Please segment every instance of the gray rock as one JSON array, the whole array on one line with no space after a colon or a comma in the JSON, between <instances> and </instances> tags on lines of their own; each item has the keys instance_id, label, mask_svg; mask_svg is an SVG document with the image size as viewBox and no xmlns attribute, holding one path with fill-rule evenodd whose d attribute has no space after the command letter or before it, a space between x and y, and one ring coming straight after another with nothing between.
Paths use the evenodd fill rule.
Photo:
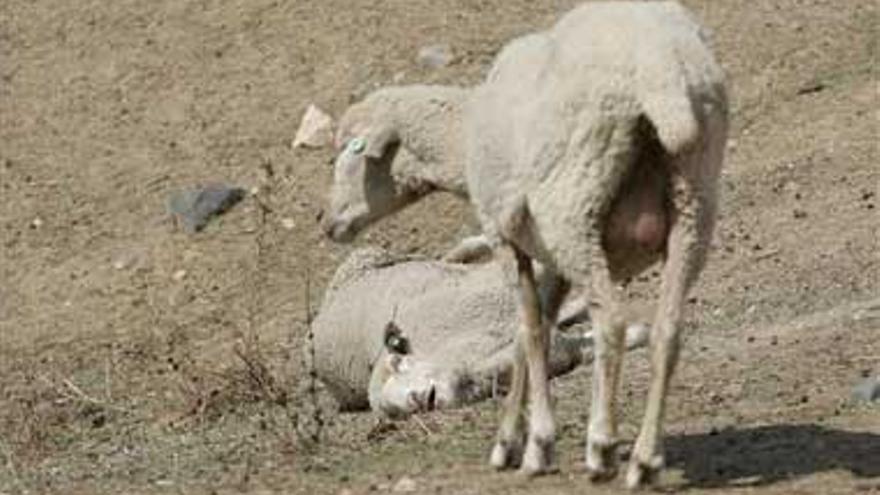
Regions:
<instances>
[{"instance_id":1,"label":"gray rock","mask_svg":"<svg viewBox=\"0 0 880 495\"><path fill-rule=\"evenodd\" d=\"M245 189L215 184L197 187L192 189L172 192L167 201L167 209L180 223L188 233L194 233L203 229L210 219L225 212L245 197Z\"/></svg>"},{"instance_id":2,"label":"gray rock","mask_svg":"<svg viewBox=\"0 0 880 495\"><path fill-rule=\"evenodd\" d=\"M424 47L419 50L417 57L418 63L423 66L434 69L444 67L450 64L454 58L450 45L446 44L438 44Z\"/></svg>"},{"instance_id":3,"label":"gray rock","mask_svg":"<svg viewBox=\"0 0 880 495\"><path fill-rule=\"evenodd\" d=\"M876 376L874 377L869 377L854 387L852 393L852 398L857 401L874 402L880 401L880 376Z\"/></svg>"}]
</instances>

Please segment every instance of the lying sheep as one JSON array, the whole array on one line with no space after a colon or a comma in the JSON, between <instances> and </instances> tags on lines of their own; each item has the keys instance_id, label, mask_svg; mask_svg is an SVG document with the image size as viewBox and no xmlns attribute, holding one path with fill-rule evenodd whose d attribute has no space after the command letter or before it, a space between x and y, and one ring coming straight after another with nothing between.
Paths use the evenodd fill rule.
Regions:
<instances>
[{"instance_id":1,"label":"lying sheep","mask_svg":"<svg viewBox=\"0 0 880 495\"><path fill-rule=\"evenodd\" d=\"M317 375L344 410L371 410L393 417L399 417L424 410L452 408L488 398L497 390L506 388L513 363L513 347L517 324L514 282L506 279L497 261L474 266L396 256L376 248L355 250L337 270L313 324L314 367ZM555 376L567 373L583 362L592 360L592 334L583 330L587 326L582 309L574 302L559 323L565 331L554 331L554 349L550 356L550 374ZM631 349L647 342L647 326L635 325L628 329L627 342Z\"/></svg>"},{"instance_id":2,"label":"lying sheep","mask_svg":"<svg viewBox=\"0 0 880 495\"><path fill-rule=\"evenodd\" d=\"M449 180L464 168L467 190L479 216L488 243L512 252L517 265L522 319L508 404L490 460L498 468L521 464L522 471L533 475L552 469L555 428L550 407L547 354L549 328L569 285L584 284L597 330L596 351L586 462L594 480L608 479L616 473L617 420L614 412L624 343L623 303L614 286L659 260L665 261L652 339L652 377L644 420L632 456L626 482L632 488L649 482L662 466L661 441L665 399L678 356L680 319L684 298L703 266L716 215L717 187L727 130L727 103L723 75L706 45L704 34L683 8L674 2L588 3L565 16L550 30L514 40L501 52L484 83L472 89L420 86L389 88L375 92L341 118L338 140L346 143L337 160L326 231L334 240L348 241L369 224L435 190L452 188L461 182ZM540 305L531 260L539 260L551 274L549 287L556 287ZM529 399L528 436L523 420Z\"/></svg>"}]
</instances>

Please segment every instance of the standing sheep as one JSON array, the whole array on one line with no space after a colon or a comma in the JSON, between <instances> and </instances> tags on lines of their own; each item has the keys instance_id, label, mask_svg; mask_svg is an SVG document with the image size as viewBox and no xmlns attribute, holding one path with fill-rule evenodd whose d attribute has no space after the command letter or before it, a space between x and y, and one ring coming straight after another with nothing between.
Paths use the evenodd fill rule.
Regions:
<instances>
[{"instance_id":1,"label":"standing sheep","mask_svg":"<svg viewBox=\"0 0 880 495\"><path fill-rule=\"evenodd\" d=\"M527 475L552 470L555 429L550 404L547 358L550 326L570 285L585 285L597 336L586 461L594 481L614 477L617 439L616 396L623 354L625 321L617 284L659 260L664 260L658 306L651 337L652 375L645 414L626 477L627 486L635 488L651 481L663 464L661 444L666 394L678 358L680 321L684 298L703 267L716 215L718 181L727 131L727 101L723 75L707 46L703 32L682 7L674 2L588 3L565 16L550 30L516 39L502 50L484 83L471 90L421 86L383 89L351 108L342 119L339 139L348 143L338 158L330 212L324 227L333 239L348 241L363 227L436 189L461 185L448 179L464 167L468 192L490 243L513 253L517 268L522 322L508 402L490 462L499 469L519 464ZM540 261L552 275L549 296L538 298L532 260ZM527 400L530 405L527 431L524 422Z\"/></svg>"}]
</instances>

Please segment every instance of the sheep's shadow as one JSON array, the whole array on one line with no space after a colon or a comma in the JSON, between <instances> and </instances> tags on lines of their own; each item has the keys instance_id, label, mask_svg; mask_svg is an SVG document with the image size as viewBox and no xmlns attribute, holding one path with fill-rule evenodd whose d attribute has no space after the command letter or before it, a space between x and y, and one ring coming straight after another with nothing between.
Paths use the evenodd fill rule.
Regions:
<instances>
[{"instance_id":1,"label":"sheep's shadow","mask_svg":"<svg viewBox=\"0 0 880 495\"><path fill-rule=\"evenodd\" d=\"M795 425L776 425L739 429L730 429L695 435L670 436L666 439L667 465L673 468L683 469L683 488L706 488L740 486L762 486L797 477L830 470L844 470L859 478L880 478L880 435L867 432L842 431L809 424Z\"/></svg>"}]
</instances>

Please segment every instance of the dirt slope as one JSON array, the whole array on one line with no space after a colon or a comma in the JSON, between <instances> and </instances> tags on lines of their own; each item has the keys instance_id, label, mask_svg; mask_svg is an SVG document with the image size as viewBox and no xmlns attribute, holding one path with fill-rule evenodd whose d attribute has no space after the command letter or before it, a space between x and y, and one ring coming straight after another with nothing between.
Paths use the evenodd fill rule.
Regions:
<instances>
[{"instance_id":1,"label":"dirt slope","mask_svg":"<svg viewBox=\"0 0 880 495\"><path fill-rule=\"evenodd\" d=\"M210 0L188 1L4 0L0 6L0 354L0 493L278 491L298 493L382 492L407 475L426 493L553 493L589 490L581 463L589 373L584 369L557 383L562 474L531 482L492 473L483 465L497 415L494 404L388 427L365 415L336 416L321 396L316 409L301 360L308 294L314 307L325 282L349 249L323 241L314 222L329 182L332 151L290 150L300 115L311 101L338 115L350 101L381 85L413 82L474 83L507 39L548 25L577 1L478 0ZM880 373L880 279L877 4L859 0L685 1L712 30L733 90L733 135L723 182L724 206L712 258L690 303L688 348L677 378L669 421L669 465L663 485L705 493L841 493L880 490L880 409L849 403L849 388L864 376ZM440 195L371 230L360 242L434 254L476 227L465 206ZM167 193L198 182L229 182L257 192L203 232L192 237L179 230L164 212ZM640 353L627 370L625 432L633 437L643 402L647 369ZM414 62L418 47L437 42L451 43L457 59L447 68L426 70ZM635 302L650 301L650 284L638 283L632 292ZM591 493L615 492L619 482ZM318 446L309 441L322 423Z\"/></svg>"}]
</instances>

